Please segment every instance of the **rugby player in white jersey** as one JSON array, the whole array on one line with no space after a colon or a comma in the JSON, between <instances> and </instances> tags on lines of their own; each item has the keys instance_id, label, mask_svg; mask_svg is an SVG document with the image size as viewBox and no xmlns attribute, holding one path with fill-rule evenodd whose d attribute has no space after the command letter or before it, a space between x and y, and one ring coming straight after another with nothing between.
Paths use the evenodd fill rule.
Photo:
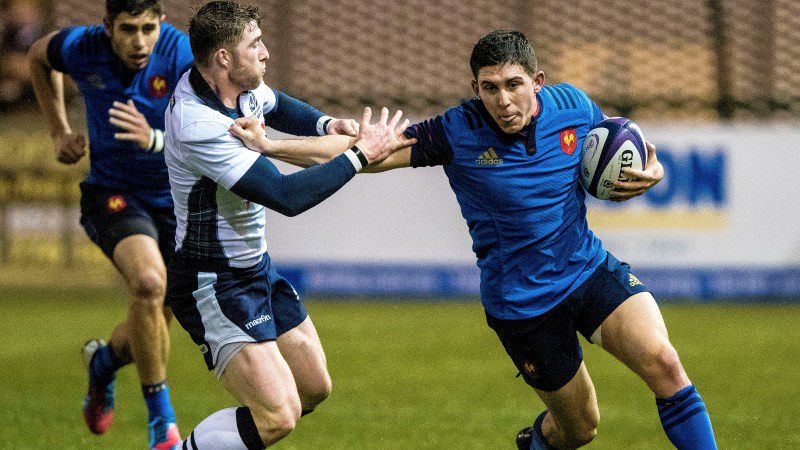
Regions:
<instances>
[{"instance_id":1,"label":"rugby player in white jersey","mask_svg":"<svg viewBox=\"0 0 800 450\"><path fill-rule=\"evenodd\" d=\"M244 407L219 410L202 421L183 443L183 449L254 449L273 444L290 433L301 415L310 411L328 396L332 385L317 332L295 290L277 271L266 251L264 206L291 217L312 207L334 193L370 163L378 163L397 150L417 142L401 136L409 121L399 124L402 113L398 111L389 122L386 108L377 124L370 124L370 109L364 111L355 146L330 162L288 175L281 174L269 160L249 150L230 132L236 118L255 117L261 120L275 106L275 94L262 82L268 53L262 40L257 8L224 1L215 1L202 6L190 23L188 34L197 65L181 77L166 112L165 153L177 221L176 253L168 269L168 296L175 316L201 350L207 366ZM337 146L351 138L344 136L327 136L306 140L274 141L275 146L287 149L299 145L307 148Z\"/></svg>"}]
</instances>

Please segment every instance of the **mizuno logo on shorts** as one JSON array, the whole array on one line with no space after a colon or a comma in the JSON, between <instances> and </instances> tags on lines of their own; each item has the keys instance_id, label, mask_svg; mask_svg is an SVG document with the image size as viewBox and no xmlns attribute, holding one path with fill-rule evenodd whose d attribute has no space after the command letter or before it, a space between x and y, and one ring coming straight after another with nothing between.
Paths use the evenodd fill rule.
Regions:
<instances>
[{"instance_id":1,"label":"mizuno logo on shorts","mask_svg":"<svg viewBox=\"0 0 800 450\"><path fill-rule=\"evenodd\" d=\"M255 326L268 321L272 318L268 315L263 315L258 318L245 324L245 328L249 330L250 329Z\"/></svg>"}]
</instances>

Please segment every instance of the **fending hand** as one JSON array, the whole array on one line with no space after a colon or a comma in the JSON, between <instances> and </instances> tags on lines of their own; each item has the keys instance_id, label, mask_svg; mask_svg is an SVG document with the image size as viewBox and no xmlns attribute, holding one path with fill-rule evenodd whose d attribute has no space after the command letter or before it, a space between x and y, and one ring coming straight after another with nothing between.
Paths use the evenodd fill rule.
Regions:
<instances>
[{"instance_id":1,"label":"fending hand","mask_svg":"<svg viewBox=\"0 0 800 450\"><path fill-rule=\"evenodd\" d=\"M399 149L407 147L416 143L416 139L406 139L402 132L407 128L410 122L407 118L400 124L403 112L399 109L388 122L389 111L386 107L382 108L380 118L375 124L370 124L372 113L371 109L366 107L362 116L356 143L366 157L370 164L380 162Z\"/></svg>"}]
</instances>

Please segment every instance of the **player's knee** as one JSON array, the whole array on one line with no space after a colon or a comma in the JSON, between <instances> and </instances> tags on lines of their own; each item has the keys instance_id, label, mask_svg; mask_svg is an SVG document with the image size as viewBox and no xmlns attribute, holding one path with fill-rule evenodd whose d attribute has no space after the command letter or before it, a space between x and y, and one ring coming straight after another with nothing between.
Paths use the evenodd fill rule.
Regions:
<instances>
[{"instance_id":1,"label":"player's knee","mask_svg":"<svg viewBox=\"0 0 800 450\"><path fill-rule=\"evenodd\" d=\"M573 443L575 447L579 447L587 445L594 440L597 434L597 428L587 428L580 431L573 436Z\"/></svg>"},{"instance_id":2,"label":"player's knee","mask_svg":"<svg viewBox=\"0 0 800 450\"><path fill-rule=\"evenodd\" d=\"M593 419L577 425L566 433L567 439L569 440L570 446L575 448L587 445L596 438L597 432L598 420Z\"/></svg>"},{"instance_id":3,"label":"player's knee","mask_svg":"<svg viewBox=\"0 0 800 450\"><path fill-rule=\"evenodd\" d=\"M143 270L130 279L129 286L136 302L140 302L141 306L145 306L158 309L159 314L163 305L163 301L166 290L166 281L164 276L155 270Z\"/></svg>"},{"instance_id":4,"label":"player's knee","mask_svg":"<svg viewBox=\"0 0 800 450\"><path fill-rule=\"evenodd\" d=\"M327 399L332 390L332 381L326 370L323 375L318 378L312 386L302 393L302 405L304 410L309 410L313 409Z\"/></svg>"},{"instance_id":5,"label":"player's knee","mask_svg":"<svg viewBox=\"0 0 800 450\"><path fill-rule=\"evenodd\" d=\"M651 356L651 370L658 379L665 383L683 384L686 378L685 373L677 353L671 345L664 345Z\"/></svg>"},{"instance_id":6,"label":"player's knee","mask_svg":"<svg viewBox=\"0 0 800 450\"><path fill-rule=\"evenodd\" d=\"M256 419L256 424L261 438L265 445L270 445L278 441L289 435L294 429L301 414L300 408L293 405L287 405L276 410L260 415L262 420ZM254 413L254 419L257 417Z\"/></svg>"}]
</instances>

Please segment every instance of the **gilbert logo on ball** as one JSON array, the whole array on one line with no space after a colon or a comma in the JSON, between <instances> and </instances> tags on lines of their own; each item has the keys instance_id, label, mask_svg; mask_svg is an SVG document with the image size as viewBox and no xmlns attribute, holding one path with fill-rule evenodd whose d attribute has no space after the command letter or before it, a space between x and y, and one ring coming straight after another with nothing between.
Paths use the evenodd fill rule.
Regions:
<instances>
[{"instance_id":1,"label":"gilbert logo on ball","mask_svg":"<svg viewBox=\"0 0 800 450\"><path fill-rule=\"evenodd\" d=\"M642 171L646 163L647 155L644 137L639 127L631 120L619 117L604 119L590 130L583 142L580 175L581 182L586 192L599 199L609 199L616 181L630 181L627 175L621 170L626 167Z\"/></svg>"}]
</instances>

